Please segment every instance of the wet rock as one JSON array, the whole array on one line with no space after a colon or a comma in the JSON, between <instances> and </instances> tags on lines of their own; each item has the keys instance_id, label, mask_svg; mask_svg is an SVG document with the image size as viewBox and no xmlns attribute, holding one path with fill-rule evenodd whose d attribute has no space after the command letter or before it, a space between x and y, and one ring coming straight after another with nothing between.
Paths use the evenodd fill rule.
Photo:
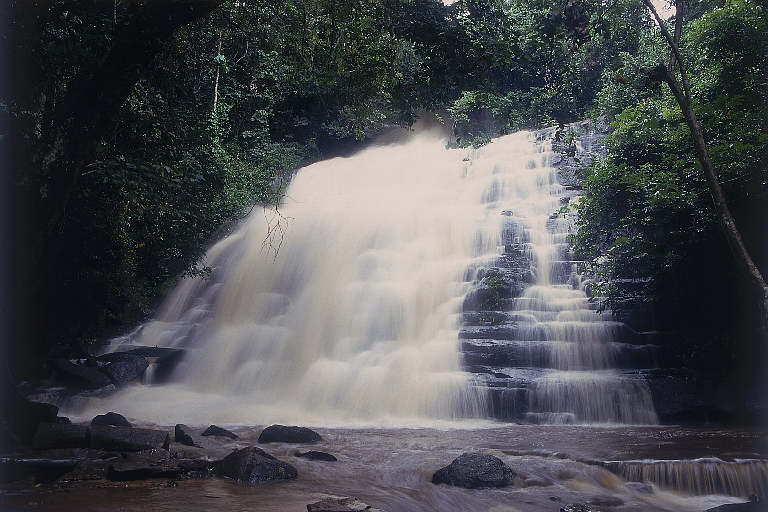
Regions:
<instances>
[{"instance_id":1,"label":"wet rock","mask_svg":"<svg viewBox=\"0 0 768 512\"><path fill-rule=\"evenodd\" d=\"M183 459L178 461L178 467L185 476L191 478L205 478L209 477L214 465L214 462L204 459Z\"/></svg>"},{"instance_id":2,"label":"wet rock","mask_svg":"<svg viewBox=\"0 0 768 512\"><path fill-rule=\"evenodd\" d=\"M129 481L142 480L156 478L177 478L181 473L180 468L166 467L142 466L109 466L106 473L106 478L111 481Z\"/></svg>"},{"instance_id":3,"label":"wet rock","mask_svg":"<svg viewBox=\"0 0 768 512\"><path fill-rule=\"evenodd\" d=\"M435 485L443 483L449 485L470 488L504 487L512 484L516 475L513 470L497 457L482 453L464 453L447 466L439 470L433 475L432 481Z\"/></svg>"},{"instance_id":4,"label":"wet rock","mask_svg":"<svg viewBox=\"0 0 768 512\"><path fill-rule=\"evenodd\" d=\"M148 367L148 363L147 359L137 354L118 352L102 355L97 358L98 362L103 365L102 370L111 380L115 385L119 387L141 378Z\"/></svg>"},{"instance_id":5,"label":"wet rock","mask_svg":"<svg viewBox=\"0 0 768 512\"><path fill-rule=\"evenodd\" d=\"M39 423L33 439L32 444L35 449L70 448L85 448L89 446L89 430L87 426L62 423Z\"/></svg>"},{"instance_id":6,"label":"wet rock","mask_svg":"<svg viewBox=\"0 0 768 512\"><path fill-rule=\"evenodd\" d=\"M705 510L705 512L765 512L766 508L766 504L761 502L754 501L746 503L727 504Z\"/></svg>"},{"instance_id":7,"label":"wet rock","mask_svg":"<svg viewBox=\"0 0 768 512\"><path fill-rule=\"evenodd\" d=\"M170 441L170 437L167 431L114 426L92 425L91 430L90 447L107 451L123 451L134 452L152 449L168 449Z\"/></svg>"},{"instance_id":8,"label":"wet rock","mask_svg":"<svg viewBox=\"0 0 768 512\"><path fill-rule=\"evenodd\" d=\"M271 455L258 448L252 446L236 450L214 465L214 471L216 475L230 478L241 483L254 484L267 481L296 479L298 475L297 470L291 465L279 460Z\"/></svg>"},{"instance_id":9,"label":"wet rock","mask_svg":"<svg viewBox=\"0 0 768 512\"><path fill-rule=\"evenodd\" d=\"M21 480L32 479L37 483L48 483L54 481L63 475L70 472L80 463L82 459L75 458L61 459L37 458L9 457L0 457L0 482L6 483Z\"/></svg>"},{"instance_id":10,"label":"wet rock","mask_svg":"<svg viewBox=\"0 0 768 512\"><path fill-rule=\"evenodd\" d=\"M370 512L381 512L381 510L373 507L352 497L335 496L330 495L314 503L307 505L307 512L361 512L365 511Z\"/></svg>"},{"instance_id":11,"label":"wet rock","mask_svg":"<svg viewBox=\"0 0 768 512\"><path fill-rule=\"evenodd\" d=\"M258 439L258 443L270 443L274 442L295 443L313 443L321 441L322 437L316 432L306 427L277 425L272 425L265 428L261 433Z\"/></svg>"},{"instance_id":12,"label":"wet rock","mask_svg":"<svg viewBox=\"0 0 768 512\"><path fill-rule=\"evenodd\" d=\"M98 415L91 420L91 425L104 425L115 426L132 427L132 423L128 422L126 418L120 414L113 412L108 412L102 415Z\"/></svg>"},{"instance_id":13,"label":"wet rock","mask_svg":"<svg viewBox=\"0 0 768 512\"><path fill-rule=\"evenodd\" d=\"M83 389L98 389L112 384L112 380L103 372L98 369L84 365L76 364L66 359L56 359L51 362L51 366L56 375L64 382L75 387Z\"/></svg>"},{"instance_id":14,"label":"wet rock","mask_svg":"<svg viewBox=\"0 0 768 512\"><path fill-rule=\"evenodd\" d=\"M190 428L185 425L181 424L177 424L175 427L174 436L175 442L188 446L195 446L194 440L191 435L192 431Z\"/></svg>"},{"instance_id":15,"label":"wet rock","mask_svg":"<svg viewBox=\"0 0 768 512\"><path fill-rule=\"evenodd\" d=\"M298 457L304 458L315 461L326 461L330 462L339 460L331 454L325 452L317 451L310 451L304 452L296 451L295 454Z\"/></svg>"},{"instance_id":16,"label":"wet rock","mask_svg":"<svg viewBox=\"0 0 768 512\"><path fill-rule=\"evenodd\" d=\"M215 425L211 425L200 435L205 436L209 436L226 437L235 440L240 438L236 434L230 431Z\"/></svg>"},{"instance_id":17,"label":"wet rock","mask_svg":"<svg viewBox=\"0 0 768 512\"><path fill-rule=\"evenodd\" d=\"M67 417L59 416L57 416L54 421L55 423L66 424L71 424L71 420Z\"/></svg>"}]
</instances>

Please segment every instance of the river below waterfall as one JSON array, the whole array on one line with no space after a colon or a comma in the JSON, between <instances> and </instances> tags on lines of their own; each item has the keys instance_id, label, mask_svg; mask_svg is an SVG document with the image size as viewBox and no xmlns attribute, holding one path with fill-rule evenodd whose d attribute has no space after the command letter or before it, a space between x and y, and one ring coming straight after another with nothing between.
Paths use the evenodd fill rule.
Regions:
<instances>
[{"instance_id":1,"label":"river below waterfall","mask_svg":"<svg viewBox=\"0 0 768 512\"><path fill-rule=\"evenodd\" d=\"M669 480L650 485L634 485L601 466L600 462L616 460L693 459L703 456L716 457L732 465L724 479L749 481L749 475L765 492L768 474L765 464L757 468L732 462L765 457L765 436L757 431L680 428L676 427L613 427L513 425L478 429L317 429L325 440L311 448L335 454L339 462L317 462L294 457L295 450L309 447L286 444L264 445L269 452L297 467L299 479L250 487L218 479L178 481L178 487L169 487L164 479L145 482L111 482L63 478L57 485L44 484L32 489L6 490L0 500L9 509L52 511L92 511L109 510L132 511L206 511L210 510L302 512L323 493L354 496L387 512L410 512L423 511L556 512L567 503L594 503L596 509L623 512L701 512L716 505L744 501L723 495L694 495L664 489L688 478L705 485L717 481L716 473L693 467L675 470ZM511 488L470 490L431 483L432 473L466 451L486 451L501 458L520 475L518 483ZM234 427L241 439L235 442L206 438L206 453L222 457L234 448L255 444L261 428ZM171 451L183 456L195 455L199 450L172 443Z\"/></svg>"}]
</instances>

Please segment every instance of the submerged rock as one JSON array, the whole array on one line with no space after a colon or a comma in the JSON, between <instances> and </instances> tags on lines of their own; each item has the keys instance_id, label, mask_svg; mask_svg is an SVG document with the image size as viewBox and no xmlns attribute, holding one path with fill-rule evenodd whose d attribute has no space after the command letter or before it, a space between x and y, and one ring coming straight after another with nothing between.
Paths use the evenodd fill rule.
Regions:
<instances>
[{"instance_id":1,"label":"submerged rock","mask_svg":"<svg viewBox=\"0 0 768 512\"><path fill-rule=\"evenodd\" d=\"M295 443L313 443L321 441L322 437L316 432L306 427L277 425L272 425L265 428L261 433L258 439L258 443L270 443L274 442Z\"/></svg>"},{"instance_id":2,"label":"submerged rock","mask_svg":"<svg viewBox=\"0 0 768 512\"><path fill-rule=\"evenodd\" d=\"M289 480L297 478L298 473L295 467L280 460L258 448L251 446L235 450L223 459L215 463L214 470L216 475L230 478L240 483L253 484L275 480Z\"/></svg>"},{"instance_id":3,"label":"submerged rock","mask_svg":"<svg viewBox=\"0 0 768 512\"><path fill-rule=\"evenodd\" d=\"M132 423L128 422L126 418L120 414L113 412L108 412L102 415L98 415L91 420L91 425L102 425L115 426L132 427Z\"/></svg>"},{"instance_id":4,"label":"submerged rock","mask_svg":"<svg viewBox=\"0 0 768 512\"><path fill-rule=\"evenodd\" d=\"M156 478L178 478L182 473L181 469L172 467L142 466L109 466L106 473L106 478L111 481L127 481L142 480Z\"/></svg>"},{"instance_id":5,"label":"submerged rock","mask_svg":"<svg viewBox=\"0 0 768 512\"><path fill-rule=\"evenodd\" d=\"M586 504L570 504L560 508L560 512L599 512L597 509L593 508Z\"/></svg>"},{"instance_id":6,"label":"submerged rock","mask_svg":"<svg viewBox=\"0 0 768 512\"><path fill-rule=\"evenodd\" d=\"M109 451L139 451L151 449L168 449L170 441L169 433L165 431L146 429L113 426L93 425L91 429L90 448L99 449Z\"/></svg>"},{"instance_id":7,"label":"submerged rock","mask_svg":"<svg viewBox=\"0 0 768 512\"><path fill-rule=\"evenodd\" d=\"M87 448L89 445L89 430L87 426L64 423L39 423L32 442L33 447L37 449L70 448Z\"/></svg>"},{"instance_id":8,"label":"submerged rock","mask_svg":"<svg viewBox=\"0 0 768 512\"><path fill-rule=\"evenodd\" d=\"M215 425L211 425L200 435L205 436L209 436L226 437L235 440L240 438L236 434L230 431Z\"/></svg>"},{"instance_id":9,"label":"submerged rock","mask_svg":"<svg viewBox=\"0 0 768 512\"><path fill-rule=\"evenodd\" d=\"M325 452L317 451L310 451L304 452L296 451L295 454L298 457L304 458L315 461L326 461L330 462L339 460L331 454Z\"/></svg>"},{"instance_id":10,"label":"submerged rock","mask_svg":"<svg viewBox=\"0 0 768 512\"><path fill-rule=\"evenodd\" d=\"M726 504L706 510L705 512L765 512L767 507L766 503L756 501L752 501L747 503Z\"/></svg>"},{"instance_id":11,"label":"submerged rock","mask_svg":"<svg viewBox=\"0 0 768 512\"><path fill-rule=\"evenodd\" d=\"M436 484L445 484L468 488L479 488L504 487L512 484L516 473L500 459L494 456L482 453L464 453L447 466L439 470L433 475L432 482Z\"/></svg>"},{"instance_id":12,"label":"submerged rock","mask_svg":"<svg viewBox=\"0 0 768 512\"><path fill-rule=\"evenodd\" d=\"M175 442L188 446L195 446L194 440L191 435L192 431L190 428L185 425L181 424L176 424L174 432L174 436Z\"/></svg>"},{"instance_id":13,"label":"submerged rock","mask_svg":"<svg viewBox=\"0 0 768 512\"><path fill-rule=\"evenodd\" d=\"M364 511L369 512L381 512L381 510L373 507L352 497L335 496L330 495L312 504L307 505L307 512L360 512Z\"/></svg>"}]
</instances>

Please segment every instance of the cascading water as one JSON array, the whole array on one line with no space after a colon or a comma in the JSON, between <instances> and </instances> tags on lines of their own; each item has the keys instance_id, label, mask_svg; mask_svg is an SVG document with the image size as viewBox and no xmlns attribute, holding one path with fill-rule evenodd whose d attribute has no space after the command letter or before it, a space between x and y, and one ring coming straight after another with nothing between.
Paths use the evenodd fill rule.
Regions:
<instances>
[{"instance_id":1,"label":"cascading water","mask_svg":"<svg viewBox=\"0 0 768 512\"><path fill-rule=\"evenodd\" d=\"M212 246L205 258L213 273L208 279L184 279L169 296L156 319L112 343L113 350L133 345L183 349L186 353L167 386L134 386L109 399L110 405L131 416L160 421L263 423L273 421L325 424L428 424L437 420L488 417L494 398L474 371L465 347L477 342L527 360L510 369L480 370L485 375L506 374L505 395L519 401L516 419L541 422L656 422L645 384L624 378L611 370L621 344L613 343L626 328L603 320L590 308L583 291L572 285L572 263L562 260L570 221L552 215L566 195L548 164L549 153L523 132L497 139L485 148L447 150L441 134L425 131L395 143L368 148L349 158L335 158L299 170L279 211L255 211L236 232ZM490 311L500 322L490 326L482 321L472 327L469 291L475 278L493 278L488 262L496 259L500 247L519 255L521 280L537 284L509 293ZM465 325L460 334L462 303ZM465 338L463 355L457 338Z\"/></svg>"},{"instance_id":2,"label":"cascading water","mask_svg":"<svg viewBox=\"0 0 768 512\"><path fill-rule=\"evenodd\" d=\"M319 424L351 424L362 421L382 424L485 416L484 397L461 368L457 334L460 306L469 284L464 278L465 270L484 248L476 235L486 207L481 200L484 178L467 172L466 150L446 150L442 134L426 132L408 136L404 141L366 149L351 157L323 161L300 170L291 183L279 213L255 211L237 232L213 245L205 259L213 271L208 279L185 279L169 296L156 319L112 343L113 350L129 344L185 349L186 356L173 375L172 386L130 388L114 398L123 412L158 421L175 419L233 422L297 421Z\"/></svg>"},{"instance_id":3,"label":"cascading water","mask_svg":"<svg viewBox=\"0 0 768 512\"><path fill-rule=\"evenodd\" d=\"M650 392L642 378L620 373L618 367L653 367L655 346L634 344L637 334L623 323L610 321L594 310L583 289L567 238L574 228L573 219L566 206L574 194L558 183L555 170L551 166L551 132L537 145L531 139L526 146L512 150L510 143L522 135L503 137L477 153L473 166L478 175L489 175L486 195L489 211L503 219L501 231L505 252L477 270L478 286L465 303L465 325L461 333L467 367L484 377L491 396L492 413L497 417L535 423L613 423L654 424L657 420Z\"/></svg>"}]
</instances>

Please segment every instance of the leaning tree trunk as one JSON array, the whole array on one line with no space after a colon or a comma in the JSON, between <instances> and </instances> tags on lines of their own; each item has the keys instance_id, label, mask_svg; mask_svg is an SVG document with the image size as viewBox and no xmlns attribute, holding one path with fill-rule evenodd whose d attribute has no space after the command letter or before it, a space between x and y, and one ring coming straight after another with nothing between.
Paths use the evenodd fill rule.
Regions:
<instances>
[{"instance_id":1,"label":"leaning tree trunk","mask_svg":"<svg viewBox=\"0 0 768 512\"><path fill-rule=\"evenodd\" d=\"M704 137L691 103L692 98L686 70L678 48L679 35L676 28L675 38L670 34L650 0L642 0L653 15L663 35L668 42L681 76L682 89L670 67L659 65L653 73L667 83L683 113L694 143L696 153L705 175L713 201L720 226L737 262L748 277L756 293L760 298L760 307L763 326L768 329L768 285L745 245L729 208L707 148ZM677 16L681 18L683 13L678 12ZM681 24L681 20L676 20L676 24Z\"/></svg>"}]
</instances>

